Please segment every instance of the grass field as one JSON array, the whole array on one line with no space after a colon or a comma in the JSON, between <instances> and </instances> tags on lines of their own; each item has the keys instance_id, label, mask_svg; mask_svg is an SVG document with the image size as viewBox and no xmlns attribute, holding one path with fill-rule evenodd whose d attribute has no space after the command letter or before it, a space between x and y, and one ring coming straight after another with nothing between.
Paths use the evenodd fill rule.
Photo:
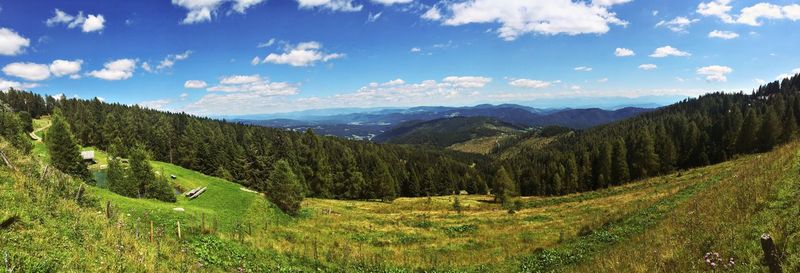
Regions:
<instances>
[{"instance_id":1,"label":"grass field","mask_svg":"<svg viewBox=\"0 0 800 273\"><path fill-rule=\"evenodd\" d=\"M208 186L208 191L193 201L180 196L176 203L121 197L101 187L90 186L88 191L97 205L82 209L67 199L52 223L44 226L26 225L39 232L53 232L61 224L70 223L69 212L88 222L80 228L98 228L105 234L89 245L100 250L114 248L113 236L119 236L140 251L128 252L116 260L119 267L99 263L104 257L87 253L88 262L79 262L72 252L65 258L52 262L76 271L95 271L99 268L130 268L139 260L152 263L176 262L180 265L149 265L145 271L174 270L195 271L200 269L185 264L203 263L202 271L363 272L679 272L719 271L723 268L710 268L702 259L705 252L719 252L725 259L733 257L737 265L728 270L735 272L759 272L765 270L760 262L758 238L764 232L771 232L784 252L784 272L797 272L800 268L800 224L793 220L800 218L800 193L798 153L800 143L795 142L769 153L746 156L721 164L685 171L599 191L555 197L528 197L520 199L521 209L512 214L491 202L492 196L459 196L462 212L453 210L453 196L400 198L391 203L306 198L299 216L289 218L260 196L234 183L161 162L151 162L155 172L178 177L170 182L182 190ZM29 222L48 214L37 209L26 212L28 207L41 205L38 197L0 210L0 218L22 212ZM58 253L44 242L33 240L34 234L20 239L5 240L4 250L41 248L47 253ZM86 231L73 237L43 236L58 244L73 246L92 237L92 232ZM151 221L166 245L155 246L136 234L145 233ZM101 175L106 163L106 154L96 149L97 163L90 168ZM101 210L107 202L112 205L113 217L107 226ZM2 202L12 202L21 198L12 191L4 191ZM1 186L8 190L17 175L4 176ZM183 240L177 240L177 222L182 226ZM160 250L162 246L177 253L172 257ZM19 259L35 259L22 254ZM19 246L20 241L31 245Z\"/></svg>"}]
</instances>

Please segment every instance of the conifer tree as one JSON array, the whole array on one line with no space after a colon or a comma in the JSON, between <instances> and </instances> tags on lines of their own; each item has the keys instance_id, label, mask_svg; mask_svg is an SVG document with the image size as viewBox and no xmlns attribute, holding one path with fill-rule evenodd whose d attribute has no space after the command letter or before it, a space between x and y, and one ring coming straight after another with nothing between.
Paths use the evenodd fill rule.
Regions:
<instances>
[{"instance_id":1,"label":"conifer tree","mask_svg":"<svg viewBox=\"0 0 800 273\"><path fill-rule=\"evenodd\" d=\"M741 153L750 153L754 151L756 146L756 142L758 137L758 131L761 126L756 112L752 107L748 107L739 135L737 139L737 150Z\"/></svg>"},{"instance_id":2,"label":"conifer tree","mask_svg":"<svg viewBox=\"0 0 800 273\"><path fill-rule=\"evenodd\" d=\"M87 181L92 181L91 175L87 167L83 162L79 148L71 131L69 126L59 110L56 110L52 117L52 124L47 132L45 141L50 155L52 165L63 172L78 177Z\"/></svg>"},{"instance_id":3,"label":"conifer tree","mask_svg":"<svg viewBox=\"0 0 800 273\"><path fill-rule=\"evenodd\" d=\"M614 145L613 157L612 166L612 173L613 181L614 185L619 185L626 182L630 180L630 175L628 165L628 153L624 142L621 138L616 141Z\"/></svg>"},{"instance_id":4,"label":"conifer tree","mask_svg":"<svg viewBox=\"0 0 800 273\"><path fill-rule=\"evenodd\" d=\"M289 164L286 160L277 160L271 173L268 181L265 193L268 199L285 213L296 216L300 209L303 198L303 190L299 180Z\"/></svg>"},{"instance_id":5,"label":"conifer tree","mask_svg":"<svg viewBox=\"0 0 800 273\"><path fill-rule=\"evenodd\" d=\"M782 132L780 126L778 118L776 112L773 108L768 108L762 120L761 126L759 130L758 139L761 151L769 151L777 144Z\"/></svg>"},{"instance_id":6,"label":"conifer tree","mask_svg":"<svg viewBox=\"0 0 800 273\"><path fill-rule=\"evenodd\" d=\"M129 180L129 170L124 166L120 158L113 156L109 156L106 181L108 189L120 195L131 197L137 197L138 191L136 184Z\"/></svg>"},{"instance_id":7,"label":"conifer tree","mask_svg":"<svg viewBox=\"0 0 800 273\"><path fill-rule=\"evenodd\" d=\"M510 201L512 197L516 196L516 192L514 184L512 180L504 167L500 167L500 168L495 175L494 180L494 186L493 193L495 197L495 202L499 203L504 205Z\"/></svg>"}]
</instances>

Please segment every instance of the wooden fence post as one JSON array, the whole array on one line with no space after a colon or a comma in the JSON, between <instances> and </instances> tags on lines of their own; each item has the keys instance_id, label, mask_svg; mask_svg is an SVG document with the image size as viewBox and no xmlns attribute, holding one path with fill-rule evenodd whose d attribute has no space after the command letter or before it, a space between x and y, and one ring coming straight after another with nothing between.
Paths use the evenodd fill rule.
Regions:
<instances>
[{"instance_id":1,"label":"wooden fence post","mask_svg":"<svg viewBox=\"0 0 800 273\"><path fill-rule=\"evenodd\" d=\"M80 203L80 200L85 190L83 185L82 183L79 187L78 192L77 190L75 201L76 203Z\"/></svg>"},{"instance_id":2,"label":"wooden fence post","mask_svg":"<svg viewBox=\"0 0 800 273\"><path fill-rule=\"evenodd\" d=\"M152 244L153 240L154 230L153 226L153 222L151 220L150 222L150 241Z\"/></svg>"},{"instance_id":3,"label":"wooden fence post","mask_svg":"<svg viewBox=\"0 0 800 273\"><path fill-rule=\"evenodd\" d=\"M110 201L107 201L106 206L106 213L107 219L110 219L111 217L111 206Z\"/></svg>"},{"instance_id":4,"label":"wooden fence post","mask_svg":"<svg viewBox=\"0 0 800 273\"><path fill-rule=\"evenodd\" d=\"M178 238L181 239L181 226L179 221L177 221L177 230Z\"/></svg>"},{"instance_id":5,"label":"wooden fence post","mask_svg":"<svg viewBox=\"0 0 800 273\"><path fill-rule=\"evenodd\" d=\"M768 233L763 233L760 240L762 249L764 253L764 260L768 266L770 273L782 273L781 267L779 263L778 255L778 251L772 238Z\"/></svg>"}]
</instances>

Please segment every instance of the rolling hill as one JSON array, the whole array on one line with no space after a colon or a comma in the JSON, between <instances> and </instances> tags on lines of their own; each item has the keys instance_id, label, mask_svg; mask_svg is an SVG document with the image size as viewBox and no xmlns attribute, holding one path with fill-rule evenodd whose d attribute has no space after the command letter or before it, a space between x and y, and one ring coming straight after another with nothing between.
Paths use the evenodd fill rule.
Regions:
<instances>
[{"instance_id":1,"label":"rolling hill","mask_svg":"<svg viewBox=\"0 0 800 273\"><path fill-rule=\"evenodd\" d=\"M395 108L343 114L336 114L321 116L288 115L278 119L233 119L233 121L262 126L291 129L297 131L304 131L310 128L321 135L331 135L354 139L365 139L369 140L383 133L398 127L407 126L409 122L414 123L454 117L488 117L520 127L533 127L553 125L558 125L577 129L588 128L635 116L653 110L649 108L628 107L611 110L606 110L597 108L577 109L541 109L513 104L505 104L497 105L484 104L468 107L416 107L404 109Z\"/></svg>"},{"instance_id":2,"label":"rolling hill","mask_svg":"<svg viewBox=\"0 0 800 273\"><path fill-rule=\"evenodd\" d=\"M499 119L486 117L455 117L453 118L446 118L427 121L412 121L401 124L373 138L373 142L384 143L425 145L443 148L456 144L479 138L492 137L516 134L522 132L525 128L501 121Z\"/></svg>"}]
</instances>

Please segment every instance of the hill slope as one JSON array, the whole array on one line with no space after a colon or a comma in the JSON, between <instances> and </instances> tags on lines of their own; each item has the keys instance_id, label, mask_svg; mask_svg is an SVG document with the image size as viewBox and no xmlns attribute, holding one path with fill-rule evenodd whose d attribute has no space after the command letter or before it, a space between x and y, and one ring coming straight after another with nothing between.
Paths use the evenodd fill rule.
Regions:
<instances>
[{"instance_id":1,"label":"hill slope","mask_svg":"<svg viewBox=\"0 0 800 273\"><path fill-rule=\"evenodd\" d=\"M402 124L375 137L372 141L399 144L410 144L436 146L441 148L473 139L487 137L518 133L524 128L492 118L486 117L455 117L419 122L409 122Z\"/></svg>"}]
</instances>

